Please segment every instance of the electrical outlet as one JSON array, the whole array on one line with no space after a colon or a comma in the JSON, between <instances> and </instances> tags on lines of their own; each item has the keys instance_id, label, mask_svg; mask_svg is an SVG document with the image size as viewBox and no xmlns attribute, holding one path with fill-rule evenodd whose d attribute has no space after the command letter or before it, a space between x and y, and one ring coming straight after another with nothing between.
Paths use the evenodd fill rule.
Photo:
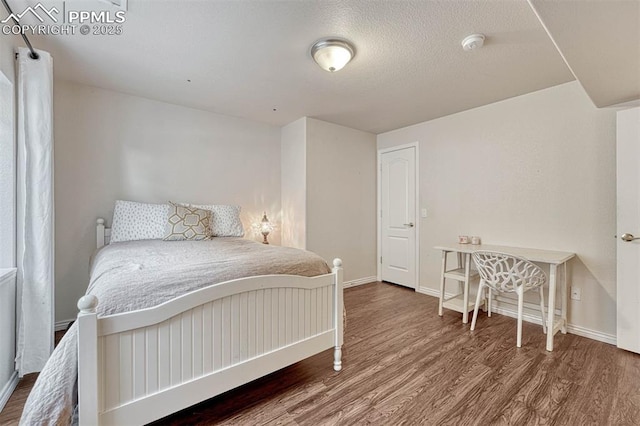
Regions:
<instances>
[{"instance_id":1,"label":"electrical outlet","mask_svg":"<svg viewBox=\"0 0 640 426\"><path fill-rule=\"evenodd\" d=\"M580 301L581 299L581 289L578 287L572 286L571 289L571 299L574 300Z\"/></svg>"}]
</instances>

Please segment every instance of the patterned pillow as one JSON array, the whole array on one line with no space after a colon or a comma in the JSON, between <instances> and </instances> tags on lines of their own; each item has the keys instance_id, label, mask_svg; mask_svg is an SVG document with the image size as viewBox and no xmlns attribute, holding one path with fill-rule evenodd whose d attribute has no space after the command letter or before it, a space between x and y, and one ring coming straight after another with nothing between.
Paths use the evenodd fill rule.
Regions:
<instances>
[{"instance_id":1,"label":"patterned pillow","mask_svg":"<svg viewBox=\"0 0 640 426\"><path fill-rule=\"evenodd\" d=\"M111 236L110 243L138 240L155 239L162 239L165 234L165 228L169 211L169 205L165 204L154 204L117 200L115 204L111 232Z\"/></svg>"},{"instance_id":2,"label":"patterned pillow","mask_svg":"<svg viewBox=\"0 0 640 426\"><path fill-rule=\"evenodd\" d=\"M177 204L170 202L169 214L167 222L164 241L191 240L205 240L210 239L211 232L210 227L211 211Z\"/></svg>"},{"instance_id":3,"label":"patterned pillow","mask_svg":"<svg viewBox=\"0 0 640 426\"><path fill-rule=\"evenodd\" d=\"M211 236L218 237L244 237L244 231L240 216L241 206L225 205L188 205L192 207L208 210L212 212L211 229Z\"/></svg>"}]
</instances>

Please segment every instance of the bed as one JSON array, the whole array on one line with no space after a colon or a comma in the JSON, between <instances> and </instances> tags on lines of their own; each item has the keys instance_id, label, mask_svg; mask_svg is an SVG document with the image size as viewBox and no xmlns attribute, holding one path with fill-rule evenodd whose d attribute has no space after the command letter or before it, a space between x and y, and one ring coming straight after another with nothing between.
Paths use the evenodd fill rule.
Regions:
<instances>
[{"instance_id":1,"label":"bed","mask_svg":"<svg viewBox=\"0 0 640 426\"><path fill-rule=\"evenodd\" d=\"M340 372L342 364L343 322L342 264L337 258L331 269L323 262L303 270L295 269L309 258L319 256L301 250L267 246L241 238L214 238L210 241L138 241L109 245L110 231L99 218L97 225L97 253L92 264L92 282L87 294L78 301L79 316L41 374L49 377L40 388L36 385L25 407L23 423L46 421L56 423L68 414L69 395L55 393L48 380L64 382L67 391L75 384L75 376L69 377L63 370L77 366L77 420L81 425L144 424L158 419L329 349L334 351L333 369ZM105 280L116 280L125 278L128 286L103 284ZM215 278L204 278L209 267L218 271ZM262 262L252 261L252 251L259 251ZM60 405L65 398L64 406L53 408L44 405L44 399L50 399L47 404ZM172 274L180 277L178 286L167 277ZM209 251L205 258L202 247ZM77 346L77 359L72 356ZM286 261L276 260L285 255Z\"/></svg>"}]
</instances>

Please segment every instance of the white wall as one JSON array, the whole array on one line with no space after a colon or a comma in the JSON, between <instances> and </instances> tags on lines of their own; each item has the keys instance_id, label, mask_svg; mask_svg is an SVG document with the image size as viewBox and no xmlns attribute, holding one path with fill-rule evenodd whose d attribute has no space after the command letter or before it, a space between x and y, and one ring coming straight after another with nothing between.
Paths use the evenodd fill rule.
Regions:
<instances>
[{"instance_id":1,"label":"white wall","mask_svg":"<svg viewBox=\"0 0 640 426\"><path fill-rule=\"evenodd\" d=\"M17 36L1 35L0 40L0 411L17 383L17 375L15 371L16 323L16 285L15 272L7 276L7 268L15 268L16 184L15 186L16 172L15 154L16 150L15 127L16 118L15 111L15 94L14 87L15 77L14 66L15 62L14 49L18 46L19 40Z\"/></svg>"},{"instance_id":2,"label":"white wall","mask_svg":"<svg viewBox=\"0 0 640 426\"><path fill-rule=\"evenodd\" d=\"M0 39L0 69L7 77L13 83L15 75L14 71L15 63L15 52L18 47L23 45L20 36L16 35L3 35Z\"/></svg>"},{"instance_id":3,"label":"white wall","mask_svg":"<svg viewBox=\"0 0 640 426\"><path fill-rule=\"evenodd\" d=\"M16 187L15 183L16 175L16 142L15 133L16 125L15 92L14 88L15 72L15 58L14 47L18 45L18 38L4 35L0 38L0 243L0 268L15 267L16 197Z\"/></svg>"},{"instance_id":4,"label":"white wall","mask_svg":"<svg viewBox=\"0 0 640 426\"><path fill-rule=\"evenodd\" d=\"M281 128L281 167L282 239L282 244L286 246L304 249L306 245L306 193L307 189L306 182L306 119L304 117Z\"/></svg>"},{"instance_id":5,"label":"white wall","mask_svg":"<svg viewBox=\"0 0 640 426\"><path fill-rule=\"evenodd\" d=\"M243 206L243 221L246 226L259 220L264 209L274 223L280 222L280 128L272 126L57 80L54 91L56 224L56 321L66 320L77 316L76 301L86 290L88 283L88 260L95 247L95 219L104 216L110 224L114 201L118 199L157 202L175 201L200 203L237 204ZM280 235L277 230L269 239L279 244Z\"/></svg>"},{"instance_id":6,"label":"white wall","mask_svg":"<svg viewBox=\"0 0 640 426\"><path fill-rule=\"evenodd\" d=\"M16 141L15 135L16 121L14 104L15 98L13 79L13 69L10 73L0 69L0 268L12 268L16 266Z\"/></svg>"},{"instance_id":7,"label":"white wall","mask_svg":"<svg viewBox=\"0 0 640 426\"><path fill-rule=\"evenodd\" d=\"M376 138L373 134L310 118L306 118L307 160L306 164L307 198L306 208L307 238L306 248L317 253L330 262L337 257L343 259L345 281L366 279L375 280L376 270Z\"/></svg>"},{"instance_id":8,"label":"white wall","mask_svg":"<svg viewBox=\"0 0 640 426\"><path fill-rule=\"evenodd\" d=\"M306 117L304 117L282 128L282 194L283 216L283 244L313 251L331 263L334 258L342 258L344 266L344 279L347 284L361 284L376 280L376 182L376 138L373 134Z\"/></svg>"},{"instance_id":9,"label":"white wall","mask_svg":"<svg viewBox=\"0 0 640 426\"><path fill-rule=\"evenodd\" d=\"M570 262L569 273L572 285L582 288L582 301L569 301L569 323L613 337L616 329L615 192L615 110L597 110L576 81L409 127L378 135L378 149L418 141L420 149L420 205L428 209L428 217L421 220L420 287L435 290L438 286L440 253L431 247L441 242L454 241L457 235L480 235L485 243L551 249L576 252L578 258Z\"/></svg>"}]
</instances>

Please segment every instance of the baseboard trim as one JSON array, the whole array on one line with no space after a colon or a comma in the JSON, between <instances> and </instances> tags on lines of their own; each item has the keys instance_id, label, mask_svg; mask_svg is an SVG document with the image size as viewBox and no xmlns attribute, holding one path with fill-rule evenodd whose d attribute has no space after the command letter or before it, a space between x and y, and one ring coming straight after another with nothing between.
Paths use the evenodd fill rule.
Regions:
<instances>
[{"instance_id":1,"label":"baseboard trim","mask_svg":"<svg viewBox=\"0 0 640 426\"><path fill-rule=\"evenodd\" d=\"M59 331L63 331L67 330L68 327L71 322L75 321L75 319L68 319L64 320L58 321L55 323L54 329L56 332Z\"/></svg>"},{"instance_id":2,"label":"baseboard trim","mask_svg":"<svg viewBox=\"0 0 640 426\"><path fill-rule=\"evenodd\" d=\"M595 330L589 329L584 327L571 324L567 324L567 330L569 333L577 335L595 340L613 345L617 345L617 336L612 334L604 333Z\"/></svg>"},{"instance_id":3,"label":"baseboard trim","mask_svg":"<svg viewBox=\"0 0 640 426\"><path fill-rule=\"evenodd\" d=\"M18 372L14 371L8 382L5 385L0 393L0 411L2 411L11 396L17 385L19 381Z\"/></svg>"},{"instance_id":4,"label":"baseboard trim","mask_svg":"<svg viewBox=\"0 0 640 426\"><path fill-rule=\"evenodd\" d=\"M567 325L567 332L573 334L612 345L617 345L617 340L615 335L606 333L569 323ZM496 313L514 318L517 318L517 311L501 305L498 300L494 305L492 311ZM415 292L439 298L440 292L434 289L423 287L418 287ZM541 317L525 312L523 314L523 320L532 323L540 325L542 324ZM453 294L446 293L444 297L451 297ZM556 310L556 315L560 314L559 310Z\"/></svg>"},{"instance_id":5,"label":"baseboard trim","mask_svg":"<svg viewBox=\"0 0 640 426\"><path fill-rule=\"evenodd\" d=\"M440 295L440 291L425 287L416 287L416 292L427 295L439 298ZM445 297L450 297L451 295L447 293L445 293Z\"/></svg>"},{"instance_id":6,"label":"baseboard trim","mask_svg":"<svg viewBox=\"0 0 640 426\"><path fill-rule=\"evenodd\" d=\"M347 281L343 283L343 288L347 288L371 283L377 281L377 277L375 276L369 276L371 277L366 277L354 280Z\"/></svg>"}]
</instances>

